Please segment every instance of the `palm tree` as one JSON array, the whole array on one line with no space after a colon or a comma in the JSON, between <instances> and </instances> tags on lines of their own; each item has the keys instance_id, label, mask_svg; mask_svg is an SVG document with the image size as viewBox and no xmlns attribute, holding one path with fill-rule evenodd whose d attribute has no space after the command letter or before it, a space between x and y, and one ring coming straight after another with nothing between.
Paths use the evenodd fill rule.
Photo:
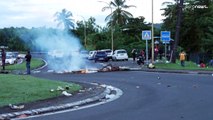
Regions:
<instances>
[{"instance_id":1,"label":"palm tree","mask_svg":"<svg viewBox=\"0 0 213 120\"><path fill-rule=\"evenodd\" d=\"M125 4L126 0L113 0L115 1L111 1L109 4L107 3L108 6L103 7L102 10L103 11L108 10L106 9L110 9L111 11L111 12L105 19L105 21L109 21L108 24L109 26L113 25L112 26L116 25L116 24L120 26L125 25L128 21L128 19L133 17L133 15L127 11L126 11L122 9L126 9L132 7L136 7L133 5L127 5ZM115 9L114 10L114 11L111 10ZM99 1L102 2L104 1Z\"/></svg>"},{"instance_id":2,"label":"palm tree","mask_svg":"<svg viewBox=\"0 0 213 120\"><path fill-rule=\"evenodd\" d=\"M182 12L184 0L174 0L176 1L176 4L172 4L171 2L165 2L162 4L167 4L167 8L161 9L164 10L164 14L163 15L168 17L164 20L164 24L166 25L170 25L168 26L173 27L174 23L176 27L175 30L175 40L173 48L172 61L172 63L175 63L176 61L177 45L178 47L179 41L180 32L182 17ZM176 23L173 22L173 20L176 20ZM179 3L177 2L179 1Z\"/></svg>"},{"instance_id":3,"label":"palm tree","mask_svg":"<svg viewBox=\"0 0 213 120\"><path fill-rule=\"evenodd\" d=\"M62 11L60 12L56 12L54 16L56 17L55 21L59 21L58 22L57 26L59 26L63 24L65 30L69 30L70 28L74 28L74 19L69 18L72 17L72 13L71 12L66 10L67 9L62 9Z\"/></svg>"}]
</instances>

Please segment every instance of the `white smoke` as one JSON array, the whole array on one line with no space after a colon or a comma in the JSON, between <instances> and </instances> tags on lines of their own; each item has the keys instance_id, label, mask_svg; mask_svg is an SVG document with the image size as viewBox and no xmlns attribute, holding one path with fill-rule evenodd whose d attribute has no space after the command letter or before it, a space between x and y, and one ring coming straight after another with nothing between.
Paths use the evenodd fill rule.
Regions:
<instances>
[{"instance_id":1,"label":"white smoke","mask_svg":"<svg viewBox=\"0 0 213 120\"><path fill-rule=\"evenodd\" d=\"M72 71L81 69L85 69L85 59L81 57L80 52L80 51L83 47L80 43L78 38L71 34L67 32L61 30L57 30L47 29L42 30L38 29L40 30L35 30L34 29L33 34L36 35L35 39L32 40L33 46L37 46L35 47L40 50L47 51L48 53L46 56L46 61L47 59L49 69L51 69L57 71Z\"/></svg>"}]
</instances>

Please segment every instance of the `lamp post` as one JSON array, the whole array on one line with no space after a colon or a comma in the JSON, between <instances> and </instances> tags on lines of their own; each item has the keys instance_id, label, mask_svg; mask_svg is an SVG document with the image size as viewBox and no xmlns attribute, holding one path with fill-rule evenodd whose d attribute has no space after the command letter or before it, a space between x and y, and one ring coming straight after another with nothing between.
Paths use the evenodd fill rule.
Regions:
<instances>
[{"instance_id":1,"label":"lamp post","mask_svg":"<svg viewBox=\"0 0 213 120\"><path fill-rule=\"evenodd\" d=\"M87 41L86 38L87 40L86 31L86 23L84 19L84 44L86 49L87 47Z\"/></svg>"},{"instance_id":2,"label":"lamp post","mask_svg":"<svg viewBox=\"0 0 213 120\"><path fill-rule=\"evenodd\" d=\"M154 31L153 18L153 13L154 15L153 10L153 0L152 1L151 5L152 3L152 31L151 29L152 33L152 44L151 42L152 46L151 44L152 48L152 55L151 62L153 65L154 59Z\"/></svg>"},{"instance_id":3,"label":"lamp post","mask_svg":"<svg viewBox=\"0 0 213 120\"><path fill-rule=\"evenodd\" d=\"M114 40L113 33L114 35L113 30L113 23L111 21L111 48L113 52L114 48L113 50L114 47ZM98 2L102 2L108 5L108 8L110 8L111 12L112 15L112 8L110 4L106 2L102 1L98 1ZM102 9L103 12L105 9Z\"/></svg>"},{"instance_id":4,"label":"lamp post","mask_svg":"<svg viewBox=\"0 0 213 120\"><path fill-rule=\"evenodd\" d=\"M86 38L87 40L86 31L86 22L84 17L80 15L77 15L83 18L84 28L84 45L86 49L87 45L87 41Z\"/></svg>"}]
</instances>

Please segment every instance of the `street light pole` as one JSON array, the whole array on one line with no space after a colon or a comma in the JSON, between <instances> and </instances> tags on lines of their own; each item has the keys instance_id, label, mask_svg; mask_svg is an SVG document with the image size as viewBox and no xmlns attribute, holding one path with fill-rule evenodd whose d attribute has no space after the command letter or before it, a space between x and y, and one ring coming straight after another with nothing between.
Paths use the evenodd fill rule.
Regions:
<instances>
[{"instance_id":1,"label":"street light pole","mask_svg":"<svg viewBox=\"0 0 213 120\"><path fill-rule=\"evenodd\" d=\"M111 48L113 52L114 48L114 40L113 33L114 35L113 30L113 23L111 21ZM102 1L98 1L98 2L102 2L108 5L108 8L110 8L111 12L112 15L112 8L110 4L106 2ZM103 11L106 9L102 10Z\"/></svg>"},{"instance_id":2,"label":"street light pole","mask_svg":"<svg viewBox=\"0 0 213 120\"><path fill-rule=\"evenodd\" d=\"M86 27L86 22L84 17L80 15L77 15L83 18L84 28L84 45L86 49L87 45L87 39L86 41L87 38L86 33L86 29L87 25Z\"/></svg>"},{"instance_id":3,"label":"street light pole","mask_svg":"<svg viewBox=\"0 0 213 120\"><path fill-rule=\"evenodd\" d=\"M112 46L111 45L112 49L111 47L112 51L114 51L114 45L113 32L113 22L111 22L111 40L112 44L111 42ZM112 8L110 6L111 12L112 15Z\"/></svg>"},{"instance_id":4,"label":"street light pole","mask_svg":"<svg viewBox=\"0 0 213 120\"><path fill-rule=\"evenodd\" d=\"M152 1L152 31L151 29L152 33L152 46L151 44L152 48L152 55L151 62L153 65L154 59L154 31L153 18L153 13L154 15L153 10L153 0Z\"/></svg>"},{"instance_id":5,"label":"street light pole","mask_svg":"<svg viewBox=\"0 0 213 120\"><path fill-rule=\"evenodd\" d=\"M84 19L84 40L85 50L87 47L87 41L86 38L87 40L86 31L86 23Z\"/></svg>"}]
</instances>

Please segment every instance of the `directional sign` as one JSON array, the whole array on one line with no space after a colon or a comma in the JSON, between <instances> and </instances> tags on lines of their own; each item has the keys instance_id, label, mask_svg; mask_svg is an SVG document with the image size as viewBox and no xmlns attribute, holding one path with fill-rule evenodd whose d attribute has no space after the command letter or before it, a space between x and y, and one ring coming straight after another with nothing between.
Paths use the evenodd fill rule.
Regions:
<instances>
[{"instance_id":1,"label":"directional sign","mask_svg":"<svg viewBox=\"0 0 213 120\"><path fill-rule=\"evenodd\" d=\"M171 37L170 31L161 31L161 41L165 42L169 42L170 40L170 35Z\"/></svg>"},{"instance_id":2,"label":"directional sign","mask_svg":"<svg viewBox=\"0 0 213 120\"><path fill-rule=\"evenodd\" d=\"M142 31L142 40L151 40L151 31L149 30L144 30L146 31Z\"/></svg>"}]
</instances>

